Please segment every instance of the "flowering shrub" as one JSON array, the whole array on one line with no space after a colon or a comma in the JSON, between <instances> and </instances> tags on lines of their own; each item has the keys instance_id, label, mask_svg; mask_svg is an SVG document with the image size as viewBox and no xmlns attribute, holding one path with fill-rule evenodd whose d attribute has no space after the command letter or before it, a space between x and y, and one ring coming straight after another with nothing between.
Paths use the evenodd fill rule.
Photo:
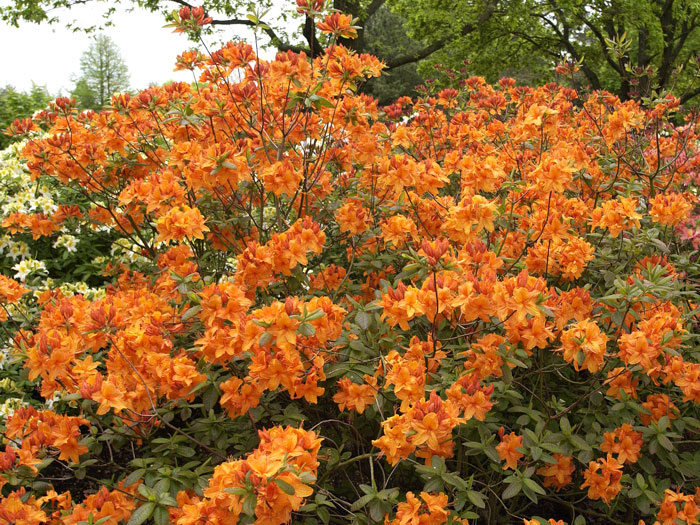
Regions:
<instances>
[{"instance_id":1,"label":"flowering shrub","mask_svg":"<svg viewBox=\"0 0 700 525\"><path fill-rule=\"evenodd\" d=\"M356 90L364 79L381 74L379 61L335 45L315 60L288 51L267 62L240 41L208 54L187 50L176 67L199 72L196 83L151 87L132 97L118 93L106 112L77 114L70 100L62 99L22 129L44 126L47 134L28 139L22 151L31 184L44 181L73 202L69 209L16 206L2 219L11 243L22 242L39 255L86 244L103 252L102 293L76 293L15 274L0 278L5 330L36 396L52 404L17 408L4 423L5 450L0 456L0 517L10 523L287 523L463 523L480 517L488 523L585 523L587 519L618 523L698 523L700 460L700 348L697 337L700 270L687 225L698 213L696 115L679 113L678 100L668 97L640 104L597 92L586 96L561 86L519 87L508 78L493 86L474 76L455 88L381 107ZM332 39L356 34L350 18L335 13L319 21L318 28ZM207 21L204 12L183 9L173 18L176 28L196 34ZM37 314L18 320L14 309L23 303Z\"/></svg>"}]
</instances>

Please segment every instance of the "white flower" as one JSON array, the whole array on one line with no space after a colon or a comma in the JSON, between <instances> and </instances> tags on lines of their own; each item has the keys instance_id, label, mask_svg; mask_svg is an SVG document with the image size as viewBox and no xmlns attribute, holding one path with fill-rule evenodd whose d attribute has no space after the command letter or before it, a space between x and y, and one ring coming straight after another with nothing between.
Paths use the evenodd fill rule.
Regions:
<instances>
[{"instance_id":1,"label":"white flower","mask_svg":"<svg viewBox=\"0 0 700 525\"><path fill-rule=\"evenodd\" d=\"M11 268L16 271L14 277L19 280L24 281L29 274L31 270L28 263L28 260L24 260L16 264Z\"/></svg>"},{"instance_id":2,"label":"white flower","mask_svg":"<svg viewBox=\"0 0 700 525\"><path fill-rule=\"evenodd\" d=\"M27 258L29 255L29 245L23 241L19 241L15 244L18 246L19 252L19 256L23 258Z\"/></svg>"},{"instance_id":3,"label":"white flower","mask_svg":"<svg viewBox=\"0 0 700 525\"><path fill-rule=\"evenodd\" d=\"M54 248L65 248L68 252L72 253L77 252L78 238L72 235L68 234L64 234L59 236L53 244Z\"/></svg>"},{"instance_id":4,"label":"white flower","mask_svg":"<svg viewBox=\"0 0 700 525\"><path fill-rule=\"evenodd\" d=\"M0 406L0 420L4 420L12 416L13 413L19 408L27 405L21 399L15 398L7 398Z\"/></svg>"},{"instance_id":5,"label":"white flower","mask_svg":"<svg viewBox=\"0 0 700 525\"><path fill-rule=\"evenodd\" d=\"M12 269L16 271L15 278L25 281L27 276L35 272L46 272L46 267L44 262L33 259L28 258L23 260L12 267Z\"/></svg>"}]
</instances>

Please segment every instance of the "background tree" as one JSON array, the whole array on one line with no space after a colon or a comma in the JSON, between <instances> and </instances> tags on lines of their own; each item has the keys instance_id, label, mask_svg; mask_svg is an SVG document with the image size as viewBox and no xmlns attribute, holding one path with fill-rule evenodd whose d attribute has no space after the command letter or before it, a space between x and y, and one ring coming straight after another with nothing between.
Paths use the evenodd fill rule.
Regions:
<instances>
[{"instance_id":1,"label":"background tree","mask_svg":"<svg viewBox=\"0 0 700 525\"><path fill-rule=\"evenodd\" d=\"M406 26L415 38L450 40L450 47L443 47L430 57L430 61L455 64L467 57L473 61L473 71L492 81L507 72L524 81L541 82L553 79L553 65L563 60L582 61L581 81L594 89L605 89L618 94L624 99L650 94L652 89L674 91L685 102L699 94L696 59L700 49L700 3L693 0L493 0L492 4L461 0L444 2L433 0L418 2L395 0L391 5L406 18ZM477 31L463 32L462 27L469 27L473 18L490 10L491 16L482 16Z\"/></svg>"},{"instance_id":2,"label":"background tree","mask_svg":"<svg viewBox=\"0 0 700 525\"><path fill-rule=\"evenodd\" d=\"M6 149L12 138L4 134L4 130L16 119L23 119L31 116L36 111L44 108L53 97L52 97L44 86L33 85L29 92L24 92L18 91L10 85L0 88L0 149Z\"/></svg>"},{"instance_id":3,"label":"background tree","mask_svg":"<svg viewBox=\"0 0 700 525\"><path fill-rule=\"evenodd\" d=\"M563 60L583 61L581 83L615 92L624 98L648 94L653 89L670 90L681 96L684 102L700 94L695 60L700 50L700 3L695 0L340 0L321 1L305 0L306 4L329 7L354 15L361 29L356 39L342 43L360 52L374 52L386 62L390 74L397 80L402 76L392 74L396 68L421 62L418 71L426 74L434 63L461 65L465 58L472 61L472 71L492 81L502 75L514 76L525 83L553 80L553 65ZM313 55L321 54L327 42L316 32L312 17L296 13L296 2L288 1L280 11L280 1L262 0L256 4L260 12L271 11L260 18L262 30L271 45L281 50L303 50ZM10 0L9 5L0 9L0 18L16 26L21 20L58 21L50 15L57 7L70 7L74 0ZM203 8L213 18L212 27L257 25L246 16L250 3L242 0L203 0ZM382 26L382 17L398 15L405 23L390 26L392 36L403 27L412 46L376 45L371 28ZM131 0L136 4L154 11L170 12L175 7L191 5L185 0Z\"/></svg>"},{"instance_id":4,"label":"background tree","mask_svg":"<svg viewBox=\"0 0 700 525\"><path fill-rule=\"evenodd\" d=\"M120 54L119 49L108 36L101 34L96 36L89 48L81 57L81 74L71 94L81 108L98 110L108 103L113 93L127 90L129 86L129 76L127 66Z\"/></svg>"},{"instance_id":5,"label":"background tree","mask_svg":"<svg viewBox=\"0 0 700 525\"><path fill-rule=\"evenodd\" d=\"M404 18L393 12L385 3L368 22L364 30L366 52L382 57L389 63L396 58L419 51L422 47L422 43L409 37L404 26ZM411 62L393 68L382 76L370 79L364 88L365 92L377 98L380 104L386 105L402 95L414 95L414 87L423 82L423 78L417 71L417 62Z\"/></svg>"}]
</instances>

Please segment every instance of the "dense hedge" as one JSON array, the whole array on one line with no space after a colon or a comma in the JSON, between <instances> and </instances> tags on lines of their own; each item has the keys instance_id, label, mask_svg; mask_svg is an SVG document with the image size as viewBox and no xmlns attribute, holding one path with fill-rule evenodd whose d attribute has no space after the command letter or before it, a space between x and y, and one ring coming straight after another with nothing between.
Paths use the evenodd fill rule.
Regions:
<instances>
[{"instance_id":1,"label":"dense hedge","mask_svg":"<svg viewBox=\"0 0 700 525\"><path fill-rule=\"evenodd\" d=\"M337 46L314 60L289 51L265 62L246 43L230 43L210 54L190 50L178 57L178 68L198 71L197 81L150 88L133 96L117 94L106 112L78 114L69 99L57 99L51 109L13 128L28 135L19 161L13 149L2 159L2 335L7 346L2 383L5 452L0 454L0 520L15 524L266 523L523 523L698 523L700 463L700 346L698 342L698 130L696 114L680 112L676 98L623 102L607 93L582 94L561 86L523 87L506 78L494 87L475 77L463 79L461 90L449 89L382 108L356 90L366 78L380 75L381 63ZM319 21L319 29L337 37L352 37L351 19L336 13ZM185 9L174 20L178 28L195 32L206 20L202 12Z\"/></svg>"}]
</instances>

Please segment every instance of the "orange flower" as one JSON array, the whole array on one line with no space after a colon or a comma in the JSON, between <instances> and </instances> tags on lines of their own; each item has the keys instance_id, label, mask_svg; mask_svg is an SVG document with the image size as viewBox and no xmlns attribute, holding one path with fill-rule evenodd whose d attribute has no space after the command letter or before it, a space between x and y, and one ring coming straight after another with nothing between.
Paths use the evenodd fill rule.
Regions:
<instances>
[{"instance_id":1,"label":"orange flower","mask_svg":"<svg viewBox=\"0 0 700 525\"><path fill-rule=\"evenodd\" d=\"M361 414L363 413L366 407L374 403L377 393L376 379L366 374L363 376L367 384L356 384L346 377L341 378L337 383L340 390L333 396L333 401L338 404L340 410L354 410Z\"/></svg>"},{"instance_id":2,"label":"orange flower","mask_svg":"<svg viewBox=\"0 0 700 525\"><path fill-rule=\"evenodd\" d=\"M353 20L351 16L336 12L328 15L321 21L317 22L317 27L322 33L332 34L337 38L346 38L350 39L358 37L356 29L353 25Z\"/></svg>"},{"instance_id":3,"label":"orange flower","mask_svg":"<svg viewBox=\"0 0 700 525\"><path fill-rule=\"evenodd\" d=\"M512 432L506 435L502 435L502 427L501 429L501 442L496 446L496 450L500 458L506 462L502 470L511 469L515 469L518 461L525 455L517 449L522 447L522 437Z\"/></svg>"},{"instance_id":4,"label":"orange flower","mask_svg":"<svg viewBox=\"0 0 700 525\"><path fill-rule=\"evenodd\" d=\"M600 447L603 452L617 454L617 461L623 464L627 462L635 463L639 458L643 443L642 438L642 434L633 430L630 424L624 424L612 432L607 432L603 434L604 440Z\"/></svg>"},{"instance_id":5,"label":"orange flower","mask_svg":"<svg viewBox=\"0 0 700 525\"><path fill-rule=\"evenodd\" d=\"M698 202L698 198L694 196L677 193L660 193L650 199L652 220L662 225L676 226L688 218L693 206L689 200L693 202Z\"/></svg>"},{"instance_id":6,"label":"orange flower","mask_svg":"<svg viewBox=\"0 0 700 525\"><path fill-rule=\"evenodd\" d=\"M608 228L610 235L614 238L618 237L623 230L634 227L639 229L642 216L635 211L639 203L636 199L629 197L622 197L615 200L609 200L593 211L591 217L591 227L596 228Z\"/></svg>"},{"instance_id":7,"label":"orange flower","mask_svg":"<svg viewBox=\"0 0 700 525\"><path fill-rule=\"evenodd\" d=\"M589 467L584 472L584 482L581 486L582 489L588 487L588 498L594 500L601 499L607 504L618 495L621 489L622 465L609 453L606 459L601 459L589 462Z\"/></svg>"},{"instance_id":8,"label":"orange flower","mask_svg":"<svg viewBox=\"0 0 700 525\"><path fill-rule=\"evenodd\" d=\"M394 520L390 521L385 518L385 525L409 525L407 524L436 525L446 523L449 513L446 509L448 505L448 499L447 495L440 493L435 495L424 492L420 492L420 500L410 491L406 493L406 501L398 504L396 514Z\"/></svg>"},{"instance_id":9,"label":"orange flower","mask_svg":"<svg viewBox=\"0 0 700 525\"><path fill-rule=\"evenodd\" d=\"M556 461L555 464L547 464L537 470L537 474L541 475L544 479L543 484L546 487L551 486L555 487L557 491L572 483L572 475L575 470L571 456L564 456L556 452L553 456Z\"/></svg>"},{"instance_id":10,"label":"orange flower","mask_svg":"<svg viewBox=\"0 0 700 525\"><path fill-rule=\"evenodd\" d=\"M616 367L608 372L607 378L605 384L610 386L605 394L620 400L622 399L621 392L623 392L629 397L633 399L637 399L637 392L636 388L639 380L633 379L632 373L621 367Z\"/></svg>"},{"instance_id":11,"label":"orange flower","mask_svg":"<svg viewBox=\"0 0 700 525\"><path fill-rule=\"evenodd\" d=\"M304 177L302 171L296 168L290 159L286 158L271 165L264 170L261 175L266 190L271 192L279 198L284 194L291 198L298 189L300 184Z\"/></svg>"},{"instance_id":12,"label":"orange flower","mask_svg":"<svg viewBox=\"0 0 700 525\"><path fill-rule=\"evenodd\" d=\"M650 414L642 413L638 414L643 425L649 425L652 421L657 422L661 417L666 416L671 420L678 418L679 410L666 394L651 394L647 396L646 401L641 404L642 408L650 412Z\"/></svg>"},{"instance_id":13,"label":"orange flower","mask_svg":"<svg viewBox=\"0 0 700 525\"><path fill-rule=\"evenodd\" d=\"M692 495L687 495L675 492L666 488L663 500L656 516L657 522L661 525L674 525L680 522L687 524L697 524L700 511L697 505L696 498Z\"/></svg>"},{"instance_id":14,"label":"orange flower","mask_svg":"<svg viewBox=\"0 0 700 525\"><path fill-rule=\"evenodd\" d=\"M172 240L193 239L204 239L204 233L210 229L204 224L205 220L198 208L191 208L186 205L176 208L172 208L164 215L158 219L157 224L158 236L156 240L159 242L167 242Z\"/></svg>"},{"instance_id":15,"label":"orange flower","mask_svg":"<svg viewBox=\"0 0 700 525\"><path fill-rule=\"evenodd\" d=\"M7 304L16 304L23 295L30 291L24 287L18 282L3 275L0 275L0 302ZM7 314L5 308L0 308L0 322L7 320Z\"/></svg>"},{"instance_id":16,"label":"orange flower","mask_svg":"<svg viewBox=\"0 0 700 525\"><path fill-rule=\"evenodd\" d=\"M586 369L592 373L603 367L606 345L608 339L606 334L601 332L597 324L589 320L585 320L574 324L572 327L564 331L561 336L562 347L558 350L563 352L564 359L569 363L573 363L575 370Z\"/></svg>"},{"instance_id":17,"label":"orange flower","mask_svg":"<svg viewBox=\"0 0 700 525\"><path fill-rule=\"evenodd\" d=\"M335 217L338 222L341 231L348 232L352 235L357 235L365 231L369 228L369 218L367 213L361 204L356 201L350 201L335 211Z\"/></svg>"}]
</instances>

